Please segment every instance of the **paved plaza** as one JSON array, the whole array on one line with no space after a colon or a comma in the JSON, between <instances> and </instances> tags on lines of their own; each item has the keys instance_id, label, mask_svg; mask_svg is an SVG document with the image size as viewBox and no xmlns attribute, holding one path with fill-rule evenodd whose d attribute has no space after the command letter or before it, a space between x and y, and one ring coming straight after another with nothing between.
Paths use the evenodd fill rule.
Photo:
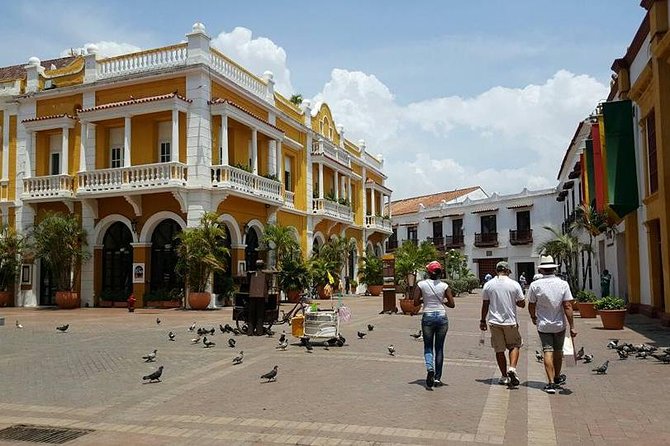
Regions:
<instances>
[{"instance_id":1,"label":"paved plaza","mask_svg":"<svg viewBox=\"0 0 670 446\"><path fill-rule=\"evenodd\" d=\"M519 367L521 387L511 390L496 384L499 375L490 346L479 347L479 294L457 297L455 310L449 311L450 325L446 346L445 387L426 390L421 342L409 336L419 328L419 316L380 315L381 299L372 297L346 297L344 301L352 310L352 320L341 327L347 342L344 347L315 347L312 353L292 343L285 352L275 349L282 326L274 338L237 336L234 350L226 344L231 335L214 334L215 347L207 349L190 343L194 335L186 330L194 321L205 328L231 322L231 308L205 312L141 309L130 315L125 309L89 309L67 310L12 308L0 309L7 325L0 327L0 430L19 423L85 429L93 431L66 444L76 445L257 444L346 445L408 444L419 445L468 444L608 444L670 444L670 415L668 404L670 367L651 359L618 360L614 351L604 348L610 336L626 342L670 345L670 331L641 316L629 316L630 328L615 332L601 331L599 319L576 319L578 346L595 355L594 365L610 360L609 374L596 377L590 364L567 368L568 382L563 392L551 396L541 391L545 381L542 365L534 359L539 342L525 310L521 310L521 329L527 336ZM163 382L147 384L140 378L164 364ZM278 364L280 370L276 382L265 383L258 378ZM158 348L157 363L143 363L142 356ZM369 324L375 328L361 341L355 333ZM233 367L232 359L243 349L245 361ZM56 325L71 324L67 334L56 331ZM387 345L395 344L397 355L389 356ZM169 330L177 334L174 343L168 340ZM16 329L16 319L25 327Z\"/></svg>"}]
</instances>

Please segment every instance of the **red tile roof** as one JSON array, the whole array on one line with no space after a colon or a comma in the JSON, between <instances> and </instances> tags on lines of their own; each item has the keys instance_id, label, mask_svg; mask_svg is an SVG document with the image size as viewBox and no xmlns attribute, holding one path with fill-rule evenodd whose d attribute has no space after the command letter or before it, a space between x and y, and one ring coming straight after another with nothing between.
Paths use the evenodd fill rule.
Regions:
<instances>
[{"instance_id":1,"label":"red tile roof","mask_svg":"<svg viewBox=\"0 0 670 446\"><path fill-rule=\"evenodd\" d=\"M27 62L22 64L5 67L0 67L0 81L6 81L26 78L26 71L24 67L27 65ZM73 62L76 58L76 56L69 56L67 57L52 59L41 61L41 66L48 70L53 65L58 69L66 66Z\"/></svg>"},{"instance_id":2,"label":"red tile roof","mask_svg":"<svg viewBox=\"0 0 670 446\"><path fill-rule=\"evenodd\" d=\"M132 97L128 100L123 101L104 104L89 108L83 109L78 111L78 113L83 113L100 110L136 104L146 103L151 102L175 98L175 97L191 104L192 100L184 97L175 92L172 93L142 98L134 98Z\"/></svg>"},{"instance_id":3,"label":"red tile roof","mask_svg":"<svg viewBox=\"0 0 670 446\"><path fill-rule=\"evenodd\" d=\"M215 98L211 100L210 99L209 104L229 104L234 107L240 110L254 118L283 133L284 131L269 122L265 119L255 114L251 111L227 99Z\"/></svg>"},{"instance_id":4,"label":"red tile roof","mask_svg":"<svg viewBox=\"0 0 670 446\"><path fill-rule=\"evenodd\" d=\"M55 115L51 115L45 116L26 119L21 121L23 123L33 122L38 121L61 118L65 117L73 119L77 119L75 117L68 114L59 114Z\"/></svg>"},{"instance_id":5,"label":"red tile roof","mask_svg":"<svg viewBox=\"0 0 670 446\"><path fill-rule=\"evenodd\" d=\"M469 187L470 188L459 189L432 194L408 198L391 202L391 211L394 216L414 213L419 210L419 204L422 204L427 208L439 205L442 201L449 202L453 200L466 195L479 189L479 186Z\"/></svg>"}]
</instances>

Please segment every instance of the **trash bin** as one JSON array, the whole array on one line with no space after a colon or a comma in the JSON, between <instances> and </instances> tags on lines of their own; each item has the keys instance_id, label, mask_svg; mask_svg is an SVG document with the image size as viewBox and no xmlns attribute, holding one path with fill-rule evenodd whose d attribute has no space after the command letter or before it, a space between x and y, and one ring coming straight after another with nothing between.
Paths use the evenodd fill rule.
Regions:
<instances>
[{"instance_id":1,"label":"trash bin","mask_svg":"<svg viewBox=\"0 0 670 446\"><path fill-rule=\"evenodd\" d=\"M305 320L304 315L300 314L291 319L292 336L296 337L300 337L304 336L304 324Z\"/></svg>"}]
</instances>

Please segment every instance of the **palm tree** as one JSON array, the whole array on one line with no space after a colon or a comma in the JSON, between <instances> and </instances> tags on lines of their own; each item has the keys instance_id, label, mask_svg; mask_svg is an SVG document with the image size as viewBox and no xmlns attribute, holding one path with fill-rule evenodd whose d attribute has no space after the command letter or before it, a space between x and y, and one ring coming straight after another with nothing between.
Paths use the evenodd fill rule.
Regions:
<instances>
[{"instance_id":1,"label":"palm tree","mask_svg":"<svg viewBox=\"0 0 670 446\"><path fill-rule=\"evenodd\" d=\"M581 288L584 289L586 284L587 278L591 270L591 255L594 251L593 246L593 241L594 237L608 230L617 232L616 224L609 218L607 214L598 211L588 204L582 204L575 209L576 218L571 225L570 229L580 233L584 232L588 234L589 240L587 246L583 251L589 254L582 276L582 283Z\"/></svg>"},{"instance_id":2,"label":"palm tree","mask_svg":"<svg viewBox=\"0 0 670 446\"><path fill-rule=\"evenodd\" d=\"M422 241L418 246L406 240L395 252L395 264L396 282L405 281L408 275L414 275L419 271L423 269L427 263L437 258L437 251L434 245L426 241Z\"/></svg>"},{"instance_id":3,"label":"palm tree","mask_svg":"<svg viewBox=\"0 0 670 446\"><path fill-rule=\"evenodd\" d=\"M322 246L318 253L318 257L324 259L330 266L332 268L331 273L339 278L341 274L343 267L347 264L349 257L351 251L356 248L355 241L346 238L346 236L339 236L335 235L327 243Z\"/></svg>"},{"instance_id":4,"label":"palm tree","mask_svg":"<svg viewBox=\"0 0 670 446\"><path fill-rule=\"evenodd\" d=\"M262 243L266 245L270 250L274 250L276 255L275 259L278 269L281 269L281 266L284 260L294 253L300 250L300 245L295 239L295 235L294 231L291 227L271 224L266 227L262 239Z\"/></svg>"},{"instance_id":5,"label":"palm tree","mask_svg":"<svg viewBox=\"0 0 670 446\"><path fill-rule=\"evenodd\" d=\"M574 228L570 227L566 233L563 233L559 230L549 226L543 228L552 233L553 238L539 243L537 247L538 252L547 255L551 255L557 263L565 265L566 271L566 278L573 293L581 289L579 285L578 266L578 261L580 253L585 252L592 252L592 248L589 244L581 243L574 232Z\"/></svg>"},{"instance_id":6,"label":"palm tree","mask_svg":"<svg viewBox=\"0 0 670 446\"><path fill-rule=\"evenodd\" d=\"M293 95L292 95L290 99L290 102L297 106L301 105L302 101L303 103L303 98L302 94L298 93Z\"/></svg>"}]
</instances>

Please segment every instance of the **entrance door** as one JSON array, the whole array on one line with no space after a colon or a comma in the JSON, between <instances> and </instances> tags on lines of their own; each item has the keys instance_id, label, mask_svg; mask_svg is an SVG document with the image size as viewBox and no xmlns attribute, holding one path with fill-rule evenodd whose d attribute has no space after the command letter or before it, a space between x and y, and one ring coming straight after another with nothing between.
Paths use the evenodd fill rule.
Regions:
<instances>
[{"instance_id":1,"label":"entrance door","mask_svg":"<svg viewBox=\"0 0 670 446\"><path fill-rule=\"evenodd\" d=\"M257 235L255 228L250 228L246 236L246 246L245 250L246 268L247 271L256 271L256 262L259 257L258 249L259 245L258 233Z\"/></svg>"},{"instance_id":2,"label":"entrance door","mask_svg":"<svg viewBox=\"0 0 670 446\"><path fill-rule=\"evenodd\" d=\"M106 232L103 240L102 275L102 293L104 297L114 300L127 298L132 293L132 234L126 225L121 222L116 222L109 227Z\"/></svg>"},{"instance_id":3,"label":"entrance door","mask_svg":"<svg viewBox=\"0 0 670 446\"><path fill-rule=\"evenodd\" d=\"M45 262L40 261L40 283L39 306L51 306L56 305L55 298L56 289L56 285L53 279L52 274Z\"/></svg>"},{"instance_id":4,"label":"entrance door","mask_svg":"<svg viewBox=\"0 0 670 446\"><path fill-rule=\"evenodd\" d=\"M496 276L496 265L499 261L506 260L502 258L481 258L473 260L478 264L478 276L481 284L484 282L484 278L487 274L491 274L491 276Z\"/></svg>"},{"instance_id":5,"label":"entrance door","mask_svg":"<svg viewBox=\"0 0 670 446\"><path fill-rule=\"evenodd\" d=\"M223 298L232 291L233 286L232 269L232 260L230 255L228 255L225 262L226 266L224 271L216 271L213 276L213 293L217 295L217 305L223 305ZM229 228L225 225L225 240L221 240L221 242L231 253L231 236Z\"/></svg>"},{"instance_id":6,"label":"entrance door","mask_svg":"<svg viewBox=\"0 0 670 446\"><path fill-rule=\"evenodd\" d=\"M519 262L515 264L515 269L512 275L514 279L518 281L523 272L526 279L527 286L531 283L532 279L536 272L535 267L535 262Z\"/></svg>"},{"instance_id":7,"label":"entrance door","mask_svg":"<svg viewBox=\"0 0 670 446\"><path fill-rule=\"evenodd\" d=\"M184 286L183 280L177 276L176 269L177 260L176 247L178 240L176 237L181 231L181 227L172 219L165 219L155 229L152 235L151 279L150 285L150 289L152 293L164 291L169 292L173 290L181 290Z\"/></svg>"}]
</instances>

